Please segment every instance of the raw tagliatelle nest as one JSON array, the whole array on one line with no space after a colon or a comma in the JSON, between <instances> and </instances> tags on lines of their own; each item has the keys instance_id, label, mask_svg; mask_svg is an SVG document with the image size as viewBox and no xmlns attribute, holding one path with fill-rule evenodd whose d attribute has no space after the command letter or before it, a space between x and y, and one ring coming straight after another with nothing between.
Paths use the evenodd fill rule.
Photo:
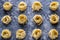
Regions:
<instances>
[{"instance_id":1,"label":"raw tagliatelle nest","mask_svg":"<svg viewBox=\"0 0 60 40\"><path fill-rule=\"evenodd\" d=\"M8 11L12 8L12 4L9 2L5 2L3 5L4 10Z\"/></svg>"},{"instance_id":2,"label":"raw tagliatelle nest","mask_svg":"<svg viewBox=\"0 0 60 40\"><path fill-rule=\"evenodd\" d=\"M42 7L42 5L39 1L35 1L32 5L32 9L35 10L39 11Z\"/></svg>"},{"instance_id":3,"label":"raw tagliatelle nest","mask_svg":"<svg viewBox=\"0 0 60 40\"><path fill-rule=\"evenodd\" d=\"M41 15L36 14L33 18L33 20L36 24L40 25L43 21L43 19Z\"/></svg>"},{"instance_id":4,"label":"raw tagliatelle nest","mask_svg":"<svg viewBox=\"0 0 60 40\"><path fill-rule=\"evenodd\" d=\"M19 10L21 11L25 11L27 7L27 4L26 3L22 1L22 3L21 1L18 5Z\"/></svg>"},{"instance_id":5,"label":"raw tagliatelle nest","mask_svg":"<svg viewBox=\"0 0 60 40\"><path fill-rule=\"evenodd\" d=\"M20 14L18 17L18 22L21 24L25 24L27 21L27 16L23 14Z\"/></svg>"},{"instance_id":6,"label":"raw tagliatelle nest","mask_svg":"<svg viewBox=\"0 0 60 40\"><path fill-rule=\"evenodd\" d=\"M5 15L1 20L4 24L9 24L11 21L11 17L9 15Z\"/></svg>"},{"instance_id":7,"label":"raw tagliatelle nest","mask_svg":"<svg viewBox=\"0 0 60 40\"><path fill-rule=\"evenodd\" d=\"M9 29L5 29L1 31L3 32L1 34L2 38L7 39L11 37L11 31Z\"/></svg>"},{"instance_id":8,"label":"raw tagliatelle nest","mask_svg":"<svg viewBox=\"0 0 60 40\"><path fill-rule=\"evenodd\" d=\"M53 1L52 3L51 1L49 8L50 6L50 9L54 11L58 9L59 5L59 2L55 1Z\"/></svg>"},{"instance_id":9,"label":"raw tagliatelle nest","mask_svg":"<svg viewBox=\"0 0 60 40\"><path fill-rule=\"evenodd\" d=\"M36 40L40 38L42 34L42 30L38 29L34 29L32 32L32 37L36 39Z\"/></svg>"},{"instance_id":10,"label":"raw tagliatelle nest","mask_svg":"<svg viewBox=\"0 0 60 40\"><path fill-rule=\"evenodd\" d=\"M58 31L56 29L52 29L48 32L50 33L48 34L51 39L56 39L58 36Z\"/></svg>"},{"instance_id":11,"label":"raw tagliatelle nest","mask_svg":"<svg viewBox=\"0 0 60 40\"><path fill-rule=\"evenodd\" d=\"M59 22L59 16L56 14L52 14L50 17L50 22L53 24L55 24Z\"/></svg>"},{"instance_id":12,"label":"raw tagliatelle nest","mask_svg":"<svg viewBox=\"0 0 60 40\"><path fill-rule=\"evenodd\" d=\"M16 38L19 39L24 39L26 35L26 32L22 29L18 29L16 32Z\"/></svg>"}]
</instances>

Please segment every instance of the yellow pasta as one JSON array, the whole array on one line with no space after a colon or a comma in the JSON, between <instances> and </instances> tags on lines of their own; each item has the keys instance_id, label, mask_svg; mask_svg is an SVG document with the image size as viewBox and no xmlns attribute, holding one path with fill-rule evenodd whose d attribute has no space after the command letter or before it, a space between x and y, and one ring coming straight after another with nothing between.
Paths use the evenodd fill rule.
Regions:
<instances>
[{"instance_id":1,"label":"yellow pasta","mask_svg":"<svg viewBox=\"0 0 60 40\"><path fill-rule=\"evenodd\" d=\"M5 15L1 20L4 24L9 24L11 21L11 17L9 15Z\"/></svg>"},{"instance_id":2,"label":"yellow pasta","mask_svg":"<svg viewBox=\"0 0 60 40\"><path fill-rule=\"evenodd\" d=\"M9 29L5 29L1 31L3 32L1 34L2 38L7 39L11 37L11 31Z\"/></svg>"},{"instance_id":3,"label":"yellow pasta","mask_svg":"<svg viewBox=\"0 0 60 40\"><path fill-rule=\"evenodd\" d=\"M51 1L49 8L50 6L50 9L54 11L58 9L59 5L59 2L55 1L53 1L52 3Z\"/></svg>"},{"instance_id":4,"label":"yellow pasta","mask_svg":"<svg viewBox=\"0 0 60 40\"><path fill-rule=\"evenodd\" d=\"M12 8L12 4L9 2L5 2L3 5L4 10L8 11Z\"/></svg>"},{"instance_id":5,"label":"yellow pasta","mask_svg":"<svg viewBox=\"0 0 60 40\"><path fill-rule=\"evenodd\" d=\"M42 30L40 29L34 29L32 32L32 37L36 39L36 40L40 38L42 34Z\"/></svg>"},{"instance_id":6,"label":"yellow pasta","mask_svg":"<svg viewBox=\"0 0 60 40\"><path fill-rule=\"evenodd\" d=\"M22 1L22 3L21 1L18 5L19 10L21 11L25 11L27 7L27 4L26 3Z\"/></svg>"},{"instance_id":7,"label":"yellow pasta","mask_svg":"<svg viewBox=\"0 0 60 40\"><path fill-rule=\"evenodd\" d=\"M56 39L58 36L58 31L55 29L51 29L48 34L51 39Z\"/></svg>"},{"instance_id":8,"label":"yellow pasta","mask_svg":"<svg viewBox=\"0 0 60 40\"><path fill-rule=\"evenodd\" d=\"M27 16L23 14L20 14L18 17L18 22L21 24L25 24L27 21Z\"/></svg>"},{"instance_id":9,"label":"yellow pasta","mask_svg":"<svg viewBox=\"0 0 60 40\"><path fill-rule=\"evenodd\" d=\"M33 20L36 24L40 25L43 21L43 19L41 15L36 14L33 18Z\"/></svg>"},{"instance_id":10,"label":"yellow pasta","mask_svg":"<svg viewBox=\"0 0 60 40\"><path fill-rule=\"evenodd\" d=\"M38 11L42 8L42 4L38 1L35 1L32 5L32 9Z\"/></svg>"},{"instance_id":11,"label":"yellow pasta","mask_svg":"<svg viewBox=\"0 0 60 40\"><path fill-rule=\"evenodd\" d=\"M26 35L26 32L22 29L18 29L16 32L16 38L19 39L24 39Z\"/></svg>"},{"instance_id":12,"label":"yellow pasta","mask_svg":"<svg viewBox=\"0 0 60 40\"><path fill-rule=\"evenodd\" d=\"M53 24L55 24L59 22L59 16L56 14L52 14L50 17L50 22Z\"/></svg>"}]
</instances>

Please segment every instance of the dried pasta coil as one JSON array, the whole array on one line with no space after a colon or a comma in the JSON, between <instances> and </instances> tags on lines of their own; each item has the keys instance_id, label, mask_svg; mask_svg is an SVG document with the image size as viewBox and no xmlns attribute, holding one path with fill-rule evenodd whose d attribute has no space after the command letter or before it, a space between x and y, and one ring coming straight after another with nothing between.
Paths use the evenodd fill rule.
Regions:
<instances>
[{"instance_id":1,"label":"dried pasta coil","mask_svg":"<svg viewBox=\"0 0 60 40\"><path fill-rule=\"evenodd\" d=\"M22 29L18 29L16 32L16 38L19 39L24 39L26 35L26 32Z\"/></svg>"},{"instance_id":2,"label":"dried pasta coil","mask_svg":"<svg viewBox=\"0 0 60 40\"><path fill-rule=\"evenodd\" d=\"M27 21L27 16L23 14L20 14L18 17L18 22L21 24L25 24Z\"/></svg>"},{"instance_id":3,"label":"dried pasta coil","mask_svg":"<svg viewBox=\"0 0 60 40\"><path fill-rule=\"evenodd\" d=\"M55 1L53 1L52 3L51 1L49 8L50 6L50 9L54 11L58 9L59 5L59 2Z\"/></svg>"},{"instance_id":4,"label":"dried pasta coil","mask_svg":"<svg viewBox=\"0 0 60 40\"><path fill-rule=\"evenodd\" d=\"M43 19L41 15L36 14L33 18L33 20L36 24L40 25L43 21Z\"/></svg>"},{"instance_id":5,"label":"dried pasta coil","mask_svg":"<svg viewBox=\"0 0 60 40\"><path fill-rule=\"evenodd\" d=\"M32 32L32 37L36 39L36 40L40 38L42 34L42 30L40 29L34 29Z\"/></svg>"},{"instance_id":6,"label":"dried pasta coil","mask_svg":"<svg viewBox=\"0 0 60 40\"><path fill-rule=\"evenodd\" d=\"M58 31L55 29L51 29L48 34L51 39L56 39L58 36Z\"/></svg>"},{"instance_id":7,"label":"dried pasta coil","mask_svg":"<svg viewBox=\"0 0 60 40\"><path fill-rule=\"evenodd\" d=\"M22 3L21 1L18 5L19 10L21 11L25 11L27 7L27 4L26 3L22 1Z\"/></svg>"},{"instance_id":8,"label":"dried pasta coil","mask_svg":"<svg viewBox=\"0 0 60 40\"><path fill-rule=\"evenodd\" d=\"M3 5L4 10L8 11L12 8L12 4L9 2L5 2Z\"/></svg>"},{"instance_id":9,"label":"dried pasta coil","mask_svg":"<svg viewBox=\"0 0 60 40\"><path fill-rule=\"evenodd\" d=\"M59 22L59 16L55 14L52 14L50 17L50 22L53 24L55 24Z\"/></svg>"},{"instance_id":10,"label":"dried pasta coil","mask_svg":"<svg viewBox=\"0 0 60 40\"><path fill-rule=\"evenodd\" d=\"M11 31L9 29L5 29L1 31L3 32L1 34L2 38L7 39L11 37Z\"/></svg>"},{"instance_id":11,"label":"dried pasta coil","mask_svg":"<svg viewBox=\"0 0 60 40\"><path fill-rule=\"evenodd\" d=\"M11 21L11 17L9 15L5 15L1 20L4 24L9 24Z\"/></svg>"},{"instance_id":12,"label":"dried pasta coil","mask_svg":"<svg viewBox=\"0 0 60 40\"><path fill-rule=\"evenodd\" d=\"M32 9L38 11L42 8L42 4L38 1L35 1L32 5Z\"/></svg>"}]
</instances>

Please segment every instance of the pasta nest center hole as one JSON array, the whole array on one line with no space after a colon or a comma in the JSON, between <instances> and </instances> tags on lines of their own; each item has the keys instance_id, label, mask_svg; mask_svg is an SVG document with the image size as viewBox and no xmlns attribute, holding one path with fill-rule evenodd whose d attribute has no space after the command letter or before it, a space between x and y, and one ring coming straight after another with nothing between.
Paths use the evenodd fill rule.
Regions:
<instances>
[{"instance_id":1,"label":"pasta nest center hole","mask_svg":"<svg viewBox=\"0 0 60 40\"><path fill-rule=\"evenodd\" d=\"M38 16L37 15L35 19L37 20L40 20L40 17Z\"/></svg>"},{"instance_id":2,"label":"pasta nest center hole","mask_svg":"<svg viewBox=\"0 0 60 40\"><path fill-rule=\"evenodd\" d=\"M20 4L20 6L25 6L25 4Z\"/></svg>"},{"instance_id":3,"label":"pasta nest center hole","mask_svg":"<svg viewBox=\"0 0 60 40\"><path fill-rule=\"evenodd\" d=\"M54 3L50 6L56 6L58 4Z\"/></svg>"},{"instance_id":4,"label":"pasta nest center hole","mask_svg":"<svg viewBox=\"0 0 60 40\"><path fill-rule=\"evenodd\" d=\"M56 17L54 16L52 16L52 20L55 21L56 21Z\"/></svg>"},{"instance_id":5,"label":"pasta nest center hole","mask_svg":"<svg viewBox=\"0 0 60 40\"><path fill-rule=\"evenodd\" d=\"M4 20L6 22L7 22L9 18L5 17Z\"/></svg>"},{"instance_id":6,"label":"pasta nest center hole","mask_svg":"<svg viewBox=\"0 0 60 40\"><path fill-rule=\"evenodd\" d=\"M8 32L4 32L3 34L4 36L8 36Z\"/></svg>"},{"instance_id":7,"label":"pasta nest center hole","mask_svg":"<svg viewBox=\"0 0 60 40\"><path fill-rule=\"evenodd\" d=\"M35 34L37 35L41 32L38 30L34 32L36 33Z\"/></svg>"},{"instance_id":8,"label":"pasta nest center hole","mask_svg":"<svg viewBox=\"0 0 60 40\"><path fill-rule=\"evenodd\" d=\"M40 3L35 3L34 5L36 6L40 6Z\"/></svg>"},{"instance_id":9,"label":"pasta nest center hole","mask_svg":"<svg viewBox=\"0 0 60 40\"><path fill-rule=\"evenodd\" d=\"M26 18L24 16L20 16L20 20L22 21Z\"/></svg>"},{"instance_id":10,"label":"pasta nest center hole","mask_svg":"<svg viewBox=\"0 0 60 40\"><path fill-rule=\"evenodd\" d=\"M8 7L9 6L10 6L12 5L8 2L7 1L4 5Z\"/></svg>"},{"instance_id":11,"label":"pasta nest center hole","mask_svg":"<svg viewBox=\"0 0 60 40\"><path fill-rule=\"evenodd\" d=\"M55 31L53 31L53 35L57 35L59 34Z\"/></svg>"}]
</instances>

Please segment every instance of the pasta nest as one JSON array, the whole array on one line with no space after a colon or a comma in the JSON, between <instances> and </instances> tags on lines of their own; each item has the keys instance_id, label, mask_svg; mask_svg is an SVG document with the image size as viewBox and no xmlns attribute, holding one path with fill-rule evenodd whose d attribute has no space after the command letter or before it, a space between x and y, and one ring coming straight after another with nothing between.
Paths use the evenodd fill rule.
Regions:
<instances>
[{"instance_id":1,"label":"pasta nest","mask_svg":"<svg viewBox=\"0 0 60 40\"><path fill-rule=\"evenodd\" d=\"M11 17L9 15L5 15L1 20L4 24L9 24L11 21Z\"/></svg>"},{"instance_id":2,"label":"pasta nest","mask_svg":"<svg viewBox=\"0 0 60 40\"><path fill-rule=\"evenodd\" d=\"M42 34L42 30L38 29L34 29L32 32L32 37L36 39L36 40L40 38Z\"/></svg>"},{"instance_id":3,"label":"pasta nest","mask_svg":"<svg viewBox=\"0 0 60 40\"><path fill-rule=\"evenodd\" d=\"M59 16L55 14L52 14L50 17L50 21L53 25L54 24L58 23L59 19Z\"/></svg>"},{"instance_id":4,"label":"pasta nest","mask_svg":"<svg viewBox=\"0 0 60 40\"><path fill-rule=\"evenodd\" d=\"M22 29L18 29L16 32L16 38L19 39L24 39L26 35L26 32Z\"/></svg>"},{"instance_id":5,"label":"pasta nest","mask_svg":"<svg viewBox=\"0 0 60 40\"><path fill-rule=\"evenodd\" d=\"M5 2L3 5L4 10L8 11L12 8L12 4L9 2Z\"/></svg>"},{"instance_id":6,"label":"pasta nest","mask_svg":"<svg viewBox=\"0 0 60 40\"><path fill-rule=\"evenodd\" d=\"M7 39L11 37L11 31L9 29L5 29L1 31L3 32L1 34L2 38Z\"/></svg>"},{"instance_id":7,"label":"pasta nest","mask_svg":"<svg viewBox=\"0 0 60 40\"><path fill-rule=\"evenodd\" d=\"M22 3L21 1L18 5L19 10L21 11L25 11L27 7L27 4L26 3L22 1Z\"/></svg>"},{"instance_id":8,"label":"pasta nest","mask_svg":"<svg viewBox=\"0 0 60 40\"><path fill-rule=\"evenodd\" d=\"M43 19L41 15L36 14L33 18L33 20L36 24L40 25L43 21Z\"/></svg>"},{"instance_id":9,"label":"pasta nest","mask_svg":"<svg viewBox=\"0 0 60 40\"><path fill-rule=\"evenodd\" d=\"M39 1L35 1L32 5L32 9L35 10L39 11L42 7L42 5Z\"/></svg>"},{"instance_id":10,"label":"pasta nest","mask_svg":"<svg viewBox=\"0 0 60 40\"><path fill-rule=\"evenodd\" d=\"M27 21L27 16L23 14L20 14L18 17L18 22L21 24L25 24Z\"/></svg>"},{"instance_id":11,"label":"pasta nest","mask_svg":"<svg viewBox=\"0 0 60 40\"><path fill-rule=\"evenodd\" d=\"M49 32L49 37L52 39L56 39L58 36L58 31L55 29L51 29Z\"/></svg>"},{"instance_id":12,"label":"pasta nest","mask_svg":"<svg viewBox=\"0 0 60 40\"><path fill-rule=\"evenodd\" d=\"M58 6L59 8L59 3L56 1L52 2L51 1L49 8L50 6L50 9L54 11L57 10Z\"/></svg>"}]
</instances>

